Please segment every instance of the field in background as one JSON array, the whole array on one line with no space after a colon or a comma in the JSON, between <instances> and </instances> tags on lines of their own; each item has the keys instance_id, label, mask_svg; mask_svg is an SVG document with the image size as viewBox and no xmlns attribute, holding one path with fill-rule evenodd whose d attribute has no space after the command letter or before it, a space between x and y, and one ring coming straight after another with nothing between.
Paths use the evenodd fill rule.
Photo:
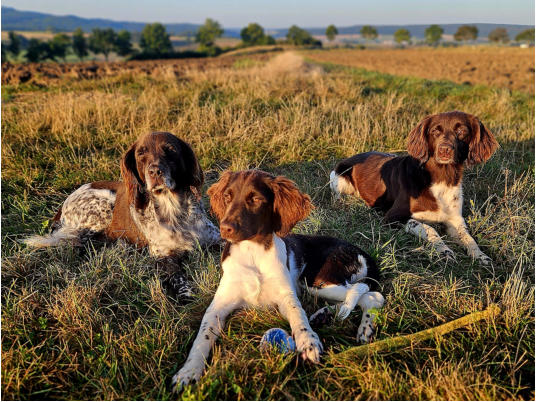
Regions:
<instances>
[{"instance_id":1,"label":"field in background","mask_svg":"<svg viewBox=\"0 0 536 402\"><path fill-rule=\"evenodd\" d=\"M377 259L382 273L382 291L387 300L379 320L377 339L416 332L462 316L497 301L502 309L501 316L434 340L389 353L374 355L343 365L330 358L331 354L354 345L361 312L354 312L347 321L318 329L327 351L321 364L313 366L296 361L295 357L260 352L257 345L265 329L289 326L275 311L249 310L234 313L201 381L179 395L184 399L534 399L534 98L532 94L482 86L472 86L396 76L332 64L310 65L295 55L284 54L268 60L268 56L216 60L200 67L188 61L190 68L163 67L159 74L119 70L90 80L61 76L41 84L2 85L2 399L171 399L168 380L183 363L218 282L220 249L199 250L189 256L185 266L198 287L196 302L181 307L163 293L153 258L123 243L107 246L91 243L80 249L66 247L32 252L15 241L27 234L45 231L46 223L69 193L82 183L95 180L119 178L119 157L139 135L151 130L169 130L192 144L205 171L208 187L224 169L260 168L290 177L311 196L317 208L295 231L338 236L359 245ZM464 211L470 231L495 264L488 268L473 263L456 244L457 262L445 263L431 248L399 228L382 225L381 216L356 199L332 200L327 176L338 159L366 150L404 151L406 135L426 114L457 109L478 115L497 137L501 147L487 164L470 169L464 178ZM321 303L306 295L309 314Z\"/></svg>"},{"instance_id":2,"label":"field in background","mask_svg":"<svg viewBox=\"0 0 536 402\"><path fill-rule=\"evenodd\" d=\"M525 49L509 47L483 46L466 46L455 48L432 48L426 47L402 49L369 49L361 50L343 49L310 51L307 55L312 60L363 68L369 70L398 75L419 77L436 80L448 80L462 84L481 84L534 93L535 68L534 63L535 52L534 48Z\"/></svg>"}]
</instances>

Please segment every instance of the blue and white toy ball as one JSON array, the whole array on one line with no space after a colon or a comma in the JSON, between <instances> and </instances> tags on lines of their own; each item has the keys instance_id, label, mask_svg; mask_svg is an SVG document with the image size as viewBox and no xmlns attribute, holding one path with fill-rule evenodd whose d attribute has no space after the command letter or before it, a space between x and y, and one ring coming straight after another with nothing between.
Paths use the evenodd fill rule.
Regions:
<instances>
[{"instance_id":1,"label":"blue and white toy ball","mask_svg":"<svg viewBox=\"0 0 536 402\"><path fill-rule=\"evenodd\" d=\"M265 350L271 348L276 348L279 352L284 353L293 353L296 349L296 345L292 337L284 330L280 328L273 328L266 331L263 336L260 342L260 349Z\"/></svg>"}]
</instances>

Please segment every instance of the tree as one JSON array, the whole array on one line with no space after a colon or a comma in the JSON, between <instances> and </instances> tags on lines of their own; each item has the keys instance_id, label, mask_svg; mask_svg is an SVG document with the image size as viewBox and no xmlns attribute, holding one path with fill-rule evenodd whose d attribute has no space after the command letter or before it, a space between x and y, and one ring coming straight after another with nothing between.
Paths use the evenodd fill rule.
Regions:
<instances>
[{"instance_id":1,"label":"tree","mask_svg":"<svg viewBox=\"0 0 536 402\"><path fill-rule=\"evenodd\" d=\"M203 47L210 47L214 46L215 40L223 35L224 31L218 22L209 18L207 18L204 24L199 29L196 35L196 41Z\"/></svg>"},{"instance_id":2,"label":"tree","mask_svg":"<svg viewBox=\"0 0 536 402\"><path fill-rule=\"evenodd\" d=\"M272 36L266 35L263 28L259 24L255 23L249 23L248 26L242 29L240 34L244 45L250 46L257 45L267 45L274 44L275 40Z\"/></svg>"},{"instance_id":3,"label":"tree","mask_svg":"<svg viewBox=\"0 0 536 402\"><path fill-rule=\"evenodd\" d=\"M478 36L478 29L476 26L464 25L458 28L456 33L454 35L454 40L459 41L476 40Z\"/></svg>"},{"instance_id":4,"label":"tree","mask_svg":"<svg viewBox=\"0 0 536 402\"><path fill-rule=\"evenodd\" d=\"M329 41L333 41L338 33L338 31L336 27L332 24L326 28L326 33L325 31L326 36Z\"/></svg>"},{"instance_id":5,"label":"tree","mask_svg":"<svg viewBox=\"0 0 536 402\"><path fill-rule=\"evenodd\" d=\"M143 52L144 53L155 56L159 56L169 54L173 49L170 39L165 27L160 23L155 23L151 24L148 24L143 28L140 41L140 46Z\"/></svg>"},{"instance_id":6,"label":"tree","mask_svg":"<svg viewBox=\"0 0 536 402\"><path fill-rule=\"evenodd\" d=\"M508 43L510 40L509 36L506 29L504 28L496 28L489 33L488 38L491 42L495 42L496 43L500 42L504 43Z\"/></svg>"},{"instance_id":7,"label":"tree","mask_svg":"<svg viewBox=\"0 0 536 402\"><path fill-rule=\"evenodd\" d=\"M535 40L535 30L536 29L532 28L523 31L516 35L515 40L519 42L534 42Z\"/></svg>"},{"instance_id":8,"label":"tree","mask_svg":"<svg viewBox=\"0 0 536 402\"><path fill-rule=\"evenodd\" d=\"M113 51L115 47L116 38L116 34L114 30L110 28L104 29L94 28L89 38L89 48L93 53L97 54L101 53L105 56L105 60L108 61L108 57L109 53Z\"/></svg>"},{"instance_id":9,"label":"tree","mask_svg":"<svg viewBox=\"0 0 536 402\"><path fill-rule=\"evenodd\" d=\"M118 32L115 43L115 50L118 55L122 56L126 56L131 53L132 53L132 49L131 36L130 32L126 30L122 30Z\"/></svg>"},{"instance_id":10,"label":"tree","mask_svg":"<svg viewBox=\"0 0 536 402\"><path fill-rule=\"evenodd\" d=\"M21 50L21 37L12 31L11 30L8 34L9 39L9 43L7 47L7 51L11 53L14 57L18 56Z\"/></svg>"},{"instance_id":11,"label":"tree","mask_svg":"<svg viewBox=\"0 0 536 402\"><path fill-rule=\"evenodd\" d=\"M32 62L36 62L43 61L51 57L51 50L49 44L41 41L35 38L29 39L28 46L26 52L26 57L28 61Z\"/></svg>"},{"instance_id":12,"label":"tree","mask_svg":"<svg viewBox=\"0 0 536 402\"><path fill-rule=\"evenodd\" d=\"M411 36L409 30L401 28L402 29L398 29L394 34L394 38L395 42L399 43L399 44L403 42L410 42Z\"/></svg>"},{"instance_id":13,"label":"tree","mask_svg":"<svg viewBox=\"0 0 536 402\"><path fill-rule=\"evenodd\" d=\"M84 57L88 55L88 47L86 39L83 32L81 28L77 28L73 33L72 40L72 48L74 53L76 54L80 61L82 61Z\"/></svg>"},{"instance_id":14,"label":"tree","mask_svg":"<svg viewBox=\"0 0 536 402\"><path fill-rule=\"evenodd\" d=\"M274 45L276 42L274 38L270 35L265 35L264 40L263 39L264 43L262 44L267 45Z\"/></svg>"},{"instance_id":15,"label":"tree","mask_svg":"<svg viewBox=\"0 0 536 402\"><path fill-rule=\"evenodd\" d=\"M68 48L71 44L71 40L68 35L63 33L59 33L61 34L56 34L48 44L49 46L51 59L55 59L57 56L65 61L66 56Z\"/></svg>"},{"instance_id":16,"label":"tree","mask_svg":"<svg viewBox=\"0 0 536 402\"><path fill-rule=\"evenodd\" d=\"M444 32L443 28L438 25L432 25L425 29L425 39L428 44L436 46L439 42L441 39Z\"/></svg>"},{"instance_id":17,"label":"tree","mask_svg":"<svg viewBox=\"0 0 536 402\"><path fill-rule=\"evenodd\" d=\"M263 27L256 23L250 23L247 27L243 28L240 33L243 42L247 45L256 45L261 43L264 39L265 34Z\"/></svg>"},{"instance_id":18,"label":"tree","mask_svg":"<svg viewBox=\"0 0 536 402\"><path fill-rule=\"evenodd\" d=\"M317 41L313 38L309 32L293 24L289 29L286 36L287 40L290 44L299 45L306 45L317 44Z\"/></svg>"},{"instance_id":19,"label":"tree","mask_svg":"<svg viewBox=\"0 0 536 402\"><path fill-rule=\"evenodd\" d=\"M366 39L375 39L379 36L378 35L376 28L373 27L368 25L364 25L366 26L363 26L360 32L362 36Z\"/></svg>"}]
</instances>

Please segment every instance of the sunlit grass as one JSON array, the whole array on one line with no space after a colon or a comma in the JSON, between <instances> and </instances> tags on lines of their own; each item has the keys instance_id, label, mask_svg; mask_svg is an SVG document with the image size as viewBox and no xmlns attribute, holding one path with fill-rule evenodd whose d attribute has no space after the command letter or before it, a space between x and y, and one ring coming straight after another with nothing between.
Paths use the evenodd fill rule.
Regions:
<instances>
[{"instance_id":1,"label":"sunlit grass","mask_svg":"<svg viewBox=\"0 0 536 402\"><path fill-rule=\"evenodd\" d=\"M61 81L49 88L3 87L2 120L2 386L3 399L171 399L168 380L184 361L219 279L219 249L199 250L187 257L186 270L196 285L196 301L181 307L163 293L154 261L146 251L137 251L125 243L104 246L93 242L80 249L67 246L56 249L32 251L15 242L26 234L46 232L46 224L69 192L87 181L119 178L119 160L123 151L141 134L151 130L169 130L192 144L201 162L210 186L224 169L257 167L292 178L311 197L317 207L309 218L297 226L296 232L327 234L349 240L372 254L379 261L386 304L379 317L378 338L416 332L486 307L492 301L500 304L504 312L492 322L482 322L439 339L392 353L372 356L344 367L324 362L317 366L300 363L293 357L260 352L257 345L263 332L272 327L290 328L274 310L245 310L233 315L200 383L188 388L179 396L185 399L523 399L534 398L534 99L529 95L505 90L405 78L335 66L313 66L292 55L266 63L243 61L230 68L192 70L178 76L165 72L155 77L128 75L90 81ZM457 109L478 115L497 137L501 147L487 164L468 171L464 180L464 212L471 232L494 263L490 269L474 264L458 246L449 244L457 253L457 262L446 264L431 248L398 228L382 225L381 215L354 199L333 200L328 185L329 172L338 159L364 150L404 151L406 135L426 114ZM360 315L357 311L345 322L318 329L327 351L339 351L355 344ZM322 302L305 294L309 314Z\"/></svg>"}]
</instances>

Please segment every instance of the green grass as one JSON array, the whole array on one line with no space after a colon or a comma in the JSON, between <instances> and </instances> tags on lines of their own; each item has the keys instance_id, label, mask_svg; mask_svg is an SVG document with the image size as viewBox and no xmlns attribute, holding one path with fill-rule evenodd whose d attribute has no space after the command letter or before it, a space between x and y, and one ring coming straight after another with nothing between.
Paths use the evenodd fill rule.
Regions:
<instances>
[{"instance_id":1,"label":"green grass","mask_svg":"<svg viewBox=\"0 0 536 402\"><path fill-rule=\"evenodd\" d=\"M374 355L343 365L331 362L328 355L355 345L360 313L318 331L328 352L320 365L312 366L289 356L260 352L257 345L265 329L290 326L275 310L244 310L232 315L199 384L187 387L178 397L188 399L534 399L534 100L529 94L395 76L330 65L320 70L295 59L279 59L265 65L247 60L227 69L192 71L182 76L120 76L92 81L63 80L49 88L2 87L2 394L4 399L173 399L168 381L184 361L219 279L219 249L201 249L188 256L187 271L197 285L195 302L181 307L163 293L152 257L123 243L106 246L91 243L80 249L69 247L32 251L15 242L27 234L46 232L46 223L69 192L87 181L118 178L121 153L141 134L150 130L169 130L192 144L206 173L208 187L223 169L256 167L289 177L311 196L317 209L294 229L298 232L328 234L353 242L372 254L380 264L386 304L379 317L378 339L412 333L441 324L497 302L502 310L500 316L431 341L389 353ZM471 233L495 263L489 269L473 263L461 248L449 243L457 255L456 263L446 263L428 246L397 227L382 226L381 216L356 199L332 200L327 176L338 159L366 150L403 151L406 135L425 115L455 108L478 115L497 137L501 147L489 162L466 172L464 179L464 212ZM308 314L323 303L305 295Z\"/></svg>"}]
</instances>

